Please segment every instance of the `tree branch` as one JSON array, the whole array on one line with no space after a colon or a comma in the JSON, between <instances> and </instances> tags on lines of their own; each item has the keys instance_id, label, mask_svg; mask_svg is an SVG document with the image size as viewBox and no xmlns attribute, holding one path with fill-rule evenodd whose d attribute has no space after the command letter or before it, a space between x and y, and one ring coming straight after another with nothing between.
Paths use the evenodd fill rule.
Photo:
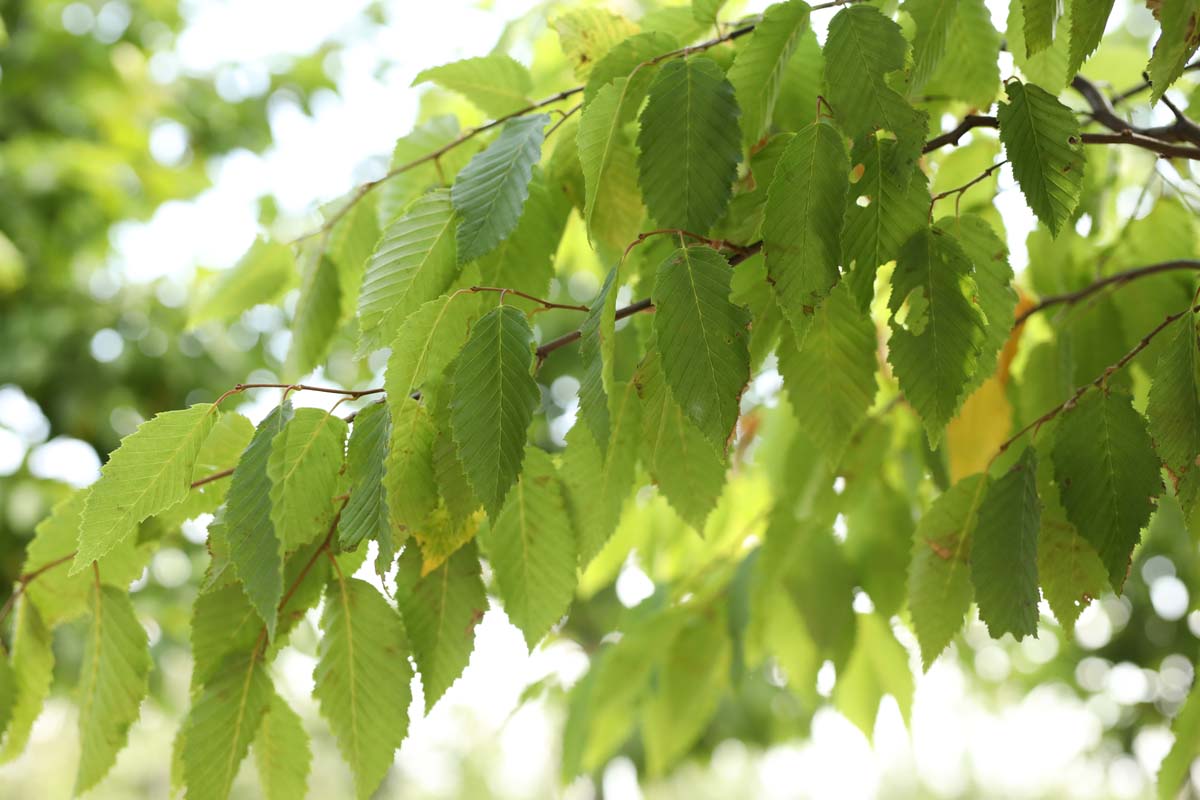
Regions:
<instances>
[{"instance_id":1,"label":"tree branch","mask_svg":"<svg viewBox=\"0 0 1200 800\"><path fill-rule=\"evenodd\" d=\"M1143 277L1174 271L1200 271L1200 260L1181 259L1172 261L1157 263L1117 273L1098 280L1077 291L1048 296L1019 315L1014 322L1014 327L1018 326L1033 315L1053 306L1074 304L1110 286L1120 286Z\"/></svg>"}]
</instances>

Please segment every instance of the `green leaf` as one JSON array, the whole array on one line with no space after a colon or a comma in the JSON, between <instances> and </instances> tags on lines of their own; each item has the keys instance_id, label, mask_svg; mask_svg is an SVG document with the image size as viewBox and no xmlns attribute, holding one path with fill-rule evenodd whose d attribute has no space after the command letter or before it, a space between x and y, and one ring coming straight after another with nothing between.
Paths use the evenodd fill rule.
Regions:
<instances>
[{"instance_id":1,"label":"green leaf","mask_svg":"<svg viewBox=\"0 0 1200 800\"><path fill-rule=\"evenodd\" d=\"M291 327L292 338L289 347L283 373L288 378L297 378L310 372L324 360L342 315L341 283L337 266L327 254L313 255L304 271Z\"/></svg>"},{"instance_id":2,"label":"green leaf","mask_svg":"<svg viewBox=\"0 0 1200 800\"><path fill-rule=\"evenodd\" d=\"M55 661L51 633L42 621L35 605L21 600L17 605L13 637L11 641L11 667L14 685L10 711L7 715L7 725L0 726L0 736L3 740L3 746L0 750L0 763L6 763L21 755L28 741L35 721L40 715L51 686Z\"/></svg>"},{"instance_id":3,"label":"green leaf","mask_svg":"<svg viewBox=\"0 0 1200 800\"><path fill-rule=\"evenodd\" d=\"M691 8L694 19L698 22L712 25L716 24L718 15L725 4L727 0L692 0Z\"/></svg>"},{"instance_id":4,"label":"green leaf","mask_svg":"<svg viewBox=\"0 0 1200 800\"><path fill-rule=\"evenodd\" d=\"M215 672L214 676L195 700L181 730L183 778L189 800L227 800L241 761L245 757L275 694L256 647L252 653L230 656Z\"/></svg>"},{"instance_id":5,"label":"green leaf","mask_svg":"<svg viewBox=\"0 0 1200 800\"><path fill-rule=\"evenodd\" d=\"M909 607L913 625L920 647L923 666L927 670L962 628L973 597L968 565L972 537L988 483L985 475L979 474L961 480L936 499L918 523L908 583Z\"/></svg>"},{"instance_id":6,"label":"green leaf","mask_svg":"<svg viewBox=\"0 0 1200 800\"><path fill-rule=\"evenodd\" d=\"M664 378L659 358L652 349L635 376L635 382L642 401L642 428L641 453L643 462L666 499L685 521L698 531L704 530L704 521L715 506L725 482L725 466L705 436L691 421L673 398Z\"/></svg>"},{"instance_id":7,"label":"green leaf","mask_svg":"<svg viewBox=\"0 0 1200 800\"><path fill-rule=\"evenodd\" d=\"M607 275L580 328L580 354L583 367L579 392L581 418L592 434L602 453L607 449L610 429L610 399L614 384L615 332L615 307L618 288L615 284L619 269L615 265Z\"/></svg>"},{"instance_id":8,"label":"green leaf","mask_svg":"<svg viewBox=\"0 0 1200 800\"><path fill-rule=\"evenodd\" d=\"M798 340L803 338L811 311L821 302L839 280L840 238L849 171L842 137L830 125L816 121L797 133L778 163L768 191L762 230L763 245L769 278L783 314L791 324Z\"/></svg>"},{"instance_id":9,"label":"green leaf","mask_svg":"<svg viewBox=\"0 0 1200 800\"><path fill-rule=\"evenodd\" d=\"M625 104L639 101L629 93L630 85L627 79L619 78L601 89L582 113L577 136L578 150L586 188L584 218L590 237L616 249L624 248L637 234L644 212L637 177L636 153L622 128Z\"/></svg>"},{"instance_id":10,"label":"green leaf","mask_svg":"<svg viewBox=\"0 0 1200 800\"><path fill-rule=\"evenodd\" d=\"M992 23L990 11L984 0L959 0L946 40L945 53L924 88L927 95L934 96L943 95L957 99L979 108L987 108L994 100L1000 85L999 56L1002 38Z\"/></svg>"},{"instance_id":11,"label":"green leaf","mask_svg":"<svg viewBox=\"0 0 1200 800\"><path fill-rule=\"evenodd\" d=\"M1197 351L1198 342L1194 316L1189 312L1172 324L1173 331L1153 373L1147 409L1150 430L1158 453L1176 480L1192 470L1200 453L1200 356Z\"/></svg>"},{"instance_id":12,"label":"green leaf","mask_svg":"<svg viewBox=\"0 0 1200 800\"><path fill-rule=\"evenodd\" d=\"M385 379L386 396L394 399L410 397L432 379L438 379L443 375L467 338L471 326L482 310L482 298L450 293L425 303L403 322L392 344Z\"/></svg>"},{"instance_id":13,"label":"green leaf","mask_svg":"<svg viewBox=\"0 0 1200 800\"><path fill-rule=\"evenodd\" d=\"M956 17L958 3L953 0L905 0L902 9L912 17L916 26L916 33L913 43L913 64L909 78L909 96L918 96L932 77L947 51L950 29Z\"/></svg>"},{"instance_id":14,"label":"green leaf","mask_svg":"<svg viewBox=\"0 0 1200 800\"><path fill-rule=\"evenodd\" d=\"M272 521L271 482L268 472L269 461L275 438L280 435L293 416L292 404L287 399L260 423L250 444L244 452L233 473L224 517L232 563L247 595L267 627L268 633L274 638L277 619L277 606L283 594L283 543Z\"/></svg>"},{"instance_id":15,"label":"green leaf","mask_svg":"<svg viewBox=\"0 0 1200 800\"><path fill-rule=\"evenodd\" d=\"M558 475L550 456L537 447L529 446L526 450L523 473L500 513L485 532L480 533L480 542L492 567L506 614L523 633L531 650L565 613L573 597L576 584L576 544L561 492Z\"/></svg>"},{"instance_id":16,"label":"green leaf","mask_svg":"<svg viewBox=\"0 0 1200 800\"><path fill-rule=\"evenodd\" d=\"M1072 12L1071 16L1068 73L1074 75L1100 44L1109 17L1115 4L1115 0L1071 0Z\"/></svg>"},{"instance_id":17,"label":"green leaf","mask_svg":"<svg viewBox=\"0 0 1200 800\"><path fill-rule=\"evenodd\" d=\"M1200 45L1200 0L1163 0L1158 12L1162 31L1155 45L1148 67L1149 77L1152 85L1151 102L1156 104L1166 91L1182 74L1190 59Z\"/></svg>"},{"instance_id":18,"label":"green leaf","mask_svg":"<svg viewBox=\"0 0 1200 800\"><path fill-rule=\"evenodd\" d=\"M1078 123L1073 112L1054 97L1036 85L1024 85L1015 79L1006 84L1009 102L999 104L998 115L1001 138L1015 178L1031 209L1055 236L1078 206L1083 179L1084 160Z\"/></svg>"},{"instance_id":19,"label":"green leaf","mask_svg":"<svg viewBox=\"0 0 1200 800\"><path fill-rule=\"evenodd\" d=\"M1051 46L1032 54L1028 53L1025 40L1025 19L1021 2L1010 2L1006 34L1007 48L1012 55L1015 65L1025 78L1053 94L1061 93L1073 75L1068 74L1069 44L1066 33L1071 27L1072 5L1064 5L1064 14L1056 27L1058 33Z\"/></svg>"},{"instance_id":20,"label":"green leaf","mask_svg":"<svg viewBox=\"0 0 1200 800\"><path fill-rule=\"evenodd\" d=\"M520 472L527 430L541 393L531 374L533 355L531 347L533 336L524 314L509 306L500 306L483 317L475 324L458 360L451 390L451 428L468 480L492 519L498 514L510 489Z\"/></svg>"},{"instance_id":21,"label":"green leaf","mask_svg":"<svg viewBox=\"0 0 1200 800\"><path fill-rule=\"evenodd\" d=\"M1108 588L1107 571L1094 549L1080 536L1075 528L1066 518L1066 513L1058 499L1056 488L1051 484L1042 493L1046 501L1038 545L1038 572L1041 578L1042 592L1055 617L1066 633L1073 634L1076 620L1092 600L1101 596Z\"/></svg>"},{"instance_id":22,"label":"green leaf","mask_svg":"<svg viewBox=\"0 0 1200 800\"><path fill-rule=\"evenodd\" d=\"M197 482L233 468L253 436L254 427L247 418L239 414L227 411L221 414L200 449L191 476L193 486L185 499L157 517L170 527L189 519L194 519L205 513L214 513L223 502L228 492L230 480L215 479L196 487ZM111 572L113 557L110 553L105 564L106 570Z\"/></svg>"},{"instance_id":23,"label":"green leaf","mask_svg":"<svg viewBox=\"0 0 1200 800\"><path fill-rule=\"evenodd\" d=\"M398 540L412 530L423 524L437 504L437 486L435 482L433 456L437 430L426 407L407 396L388 399L391 418L390 435L383 479L392 528Z\"/></svg>"},{"instance_id":24,"label":"green leaf","mask_svg":"<svg viewBox=\"0 0 1200 800\"><path fill-rule=\"evenodd\" d=\"M259 238L235 266L221 273L212 287L202 292L189 311L188 322L189 329L213 320L230 320L256 305L275 301L293 284L296 274L295 260L291 249L286 245Z\"/></svg>"},{"instance_id":25,"label":"green leaf","mask_svg":"<svg viewBox=\"0 0 1200 800\"><path fill-rule=\"evenodd\" d=\"M431 152L442 149L461 136L457 117L453 115L439 115L419 124L407 135L396 140L388 172L393 175L371 194L378 194L378 221L385 227L406 211L412 201L430 190L448 185L473 155L469 147L451 148L437 159L416 163ZM378 231L370 243L370 251L374 251L380 236ZM356 291L345 299L357 300L360 292ZM360 272L366 268L360 264Z\"/></svg>"},{"instance_id":26,"label":"green leaf","mask_svg":"<svg viewBox=\"0 0 1200 800\"><path fill-rule=\"evenodd\" d=\"M838 675L833 694L833 705L862 731L870 740L873 736L879 703L885 695L891 695L896 701L905 722L909 720L914 692L914 679L908 664L908 655L904 648L896 639L886 620L878 614L856 614L855 648L843 672Z\"/></svg>"},{"instance_id":27,"label":"green leaf","mask_svg":"<svg viewBox=\"0 0 1200 800\"><path fill-rule=\"evenodd\" d=\"M692 615L669 644L663 643L665 650L656 677L656 689L642 708L642 729L646 750L647 770L650 776L662 776L682 757L688 753L704 731L716 711L729 680L732 649L725 616L719 609L700 611Z\"/></svg>"},{"instance_id":28,"label":"green leaf","mask_svg":"<svg viewBox=\"0 0 1200 800\"><path fill-rule=\"evenodd\" d=\"M723 452L737 422L740 396L750 376L747 343L748 314L729 300L731 270L725 257L708 247L682 247L659 266L652 296L656 311L653 321L664 376L674 398L697 427L719 451Z\"/></svg>"},{"instance_id":29,"label":"green leaf","mask_svg":"<svg viewBox=\"0 0 1200 800\"><path fill-rule=\"evenodd\" d=\"M972 276L972 262L954 237L937 229L926 229L913 236L900 252L892 279L892 291L889 304L892 315L888 357L907 400L922 416L931 446L938 444L945 426L956 413L971 378L975 375L986 336L986 320L977 302L978 287ZM905 312L903 322L899 315L903 308Z\"/></svg>"},{"instance_id":30,"label":"green leaf","mask_svg":"<svg viewBox=\"0 0 1200 800\"><path fill-rule=\"evenodd\" d=\"M349 496L338 523L338 542L341 549L353 549L368 538L390 543L392 538L389 520L388 499L382 483L390 435L391 421L386 405L373 403L359 412L355 418L347 450L346 469Z\"/></svg>"},{"instance_id":31,"label":"green leaf","mask_svg":"<svg viewBox=\"0 0 1200 800\"><path fill-rule=\"evenodd\" d=\"M1132 552L1140 537L1140 530L1149 520L1156 498L1162 491L1158 461L1144 419L1132 406L1128 396L1102 391L1086 393L1071 409L1064 413L1056 429L1052 455L1055 479L1069 519L1083 537L1096 550L1107 569L1111 586L1119 592L1125 580Z\"/></svg>"},{"instance_id":32,"label":"green leaf","mask_svg":"<svg viewBox=\"0 0 1200 800\"><path fill-rule=\"evenodd\" d=\"M1023 29L1027 55L1032 56L1036 53L1050 47L1054 37L1054 31L1057 14L1058 0L1020 0L1023 13L1024 25Z\"/></svg>"},{"instance_id":33,"label":"green leaf","mask_svg":"<svg viewBox=\"0 0 1200 800\"><path fill-rule=\"evenodd\" d=\"M827 98L833 109L838 126L855 142L875 130L889 130L899 143L895 153L900 164L914 164L923 144L927 126L925 114L914 109L886 80L886 74L904 68L907 45L898 25L871 6L860 5L844 8L831 21L824 51Z\"/></svg>"},{"instance_id":34,"label":"green leaf","mask_svg":"<svg viewBox=\"0 0 1200 800\"><path fill-rule=\"evenodd\" d=\"M360 580L338 578L328 589L320 626L324 635L319 646L319 659L313 674L313 694L336 739L339 749L353 771L357 798L364 800L376 790L392 763L394 753L407 732L412 676L404 627L397 613L372 585Z\"/></svg>"},{"instance_id":35,"label":"green leaf","mask_svg":"<svg viewBox=\"0 0 1200 800\"><path fill-rule=\"evenodd\" d=\"M729 72L729 80L734 87L737 102L743 113L742 135L747 147L752 147L767 133L780 93L781 83L789 62L801 39L809 29L809 6L800 0L790 0L769 6L745 44L739 51Z\"/></svg>"},{"instance_id":36,"label":"green leaf","mask_svg":"<svg viewBox=\"0 0 1200 800\"><path fill-rule=\"evenodd\" d=\"M589 105L604 86L619 78L627 78L630 82L626 96L631 99L625 106L631 116L641 103L633 100L644 96L657 71L657 67L643 64L678 48L680 43L670 34L659 32L647 32L631 36L618 44L596 63L589 76L584 91L584 106Z\"/></svg>"},{"instance_id":37,"label":"green leaf","mask_svg":"<svg viewBox=\"0 0 1200 800\"><path fill-rule=\"evenodd\" d=\"M339 289L340 303L339 324L353 317L367 263L380 236L379 215L379 199L378 190L352 201L352 205L334 225L330 232L326 254L336 268ZM383 186L390 187L402 177L397 174Z\"/></svg>"},{"instance_id":38,"label":"green leaf","mask_svg":"<svg viewBox=\"0 0 1200 800\"><path fill-rule=\"evenodd\" d=\"M638 26L621 16L600 8L581 8L572 10L557 17L551 23L558 34L564 56L573 65L575 77L582 79L587 78L595 65L617 44L638 32Z\"/></svg>"},{"instance_id":39,"label":"green leaf","mask_svg":"<svg viewBox=\"0 0 1200 800\"><path fill-rule=\"evenodd\" d=\"M335 511L338 479L343 466L347 426L343 420L329 412L314 408L300 408L272 441L266 472L271 483L270 496L272 525L284 552L289 552L312 541L327 532Z\"/></svg>"},{"instance_id":40,"label":"green leaf","mask_svg":"<svg viewBox=\"0 0 1200 800\"><path fill-rule=\"evenodd\" d=\"M306 796L311 762L311 755L308 736L303 727L301 719L277 693L270 698L268 710L263 716L253 743L256 767L266 800L298 800Z\"/></svg>"},{"instance_id":41,"label":"green leaf","mask_svg":"<svg viewBox=\"0 0 1200 800\"><path fill-rule=\"evenodd\" d=\"M529 95L532 90L532 80L527 69L517 61L503 54L494 54L488 56L465 59L424 70L417 75L412 82L413 86L429 81L445 89L459 93L485 113L494 118L499 118L530 105Z\"/></svg>"},{"instance_id":42,"label":"green leaf","mask_svg":"<svg viewBox=\"0 0 1200 800\"><path fill-rule=\"evenodd\" d=\"M448 192L436 191L418 199L407 213L391 224L385 231L368 263L358 304L360 331L359 354L390 344L404 321L424 303L436 298L448 289L458 272L454 239L455 217Z\"/></svg>"},{"instance_id":43,"label":"green leaf","mask_svg":"<svg viewBox=\"0 0 1200 800\"><path fill-rule=\"evenodd\" d=\"M849 185L841 237L841 250L848 273L847 279L860 309L866 312L873 298L877 267L897 257L903 245L929 222L930 194L924 171L903 169L897 165L895 140L868 135L857 143L850 155L851 175L858 175L857 180Z\"/></svg>"},{"instance_id":44,"label":"green leaf","mask_svg":"<svg viewBox=\"0 0 1200 800\"><path fill-rule=\"evenodd\" d=\"M814 31L809 26L799 37L795 50L787 63L780 83L779 96L774 109L773 122L776 129L786 131L800 129L817 118L817 97L823 94L824 56Z\"/></svg>"},{"instance_id":45,"label":"green leaf","mask_svg":"<svg viewBox=\"0 0 1200 800\"><path fill-rule=\"evenodd\" d=\"M70 569L71 574L77 573L103 558L136 529L139 523L183 500L189 491L193 467L202 444L218 418L217 408L208 402L185 409L158 414L124 439L101 470L100 478L87 493L80 522L78 551Z\"/></svg>"},{"instance_id":46,"label":"green leaf","mask_svg":"<svg viewBox=\"0 0 1200 800\"><path fill-rule=\"evenodd\" d=\"M1171 725L1174 741L1170 750L1162 762L1157 779L1159 800L1176 800L1188 779L1192 765L1200 751L1200 688L1194 685L1184 704L1175 717Z\"/></svg>"},{"instance_id":47,"label":"green leaf","mask_svg":"<svg viewBox=\"0 0 1200 800\"><path fill-rule=\"evenodd\" d=\"M488 602L481 576L481 567L474 543L467 543L427 575L422 575L422 557L417 547L410 545L401 553L396 576L397 598L412 647L414 660L420 674L427 714L467 667L474 642L474 629L487 609Z\"/></svg>"},{"instance_id":48,"label":"green leaf","mask_svg":"<svg viewBox=\"0 0 1200 800\"><path fill-rule=\"evenodd\" d=\"M851 435L866 416L876 393L877 340L875 326L869 316L859 311L847 287L837 287L813 314L806 337L798 346L790 336L778 350L779 370L788 389L788 395L802 427L822 449L833 463L837 462Z\"/></svg>"},{"instance_id":49,"label":"green leaf","mask_svg":"<svg viewBox=\"0 0 1200 800\"><path fill-rule=\"evenodd\" d=\"M459 175L451 191L451 201L460 218L456 236L459 263L470 262L489 253L515 230L529 194L529 188L533 167L540 159L545 127L551 119L545 113L513 119L505 124L498 138L472 159Z\"/></svg>"},{"instance_id":50,"label":"green leaf","mask_svg":"<svg viewBox=\"0 0 1200 800\"><path fill-rule=\"evenodd\" d=\"M1036 453L1032 447L1027 447L1012 468L1000 479L990 482L979 511L971 549L971 573L980 615L994 639L1010 633L1019 640L1026 635L1036 636L1039 598L1037 564L1038 534L1041 523L1041 504L1038 498Z\"/></svg>"},{"instance_id":51,"label":"green leaf","mask_svg":"<svg viewBox=\"0 0 1200 800\"><path fill-rule=\"evenodd\" d=\"M194 691L212 681L228 657L236 653L248 654L254 650L262 631L262 621L239 585L231 583L203 592L197 597L192 610L190 637L194 658L191 686Z\"/></svg>"},{"instance_id":52,"label":"green leaf","mask_svg":"<svg viewBox=\"0 0 1200 800\"><path fill-rule=\"evenodd\" d=\"M520 291L544 297L555 274L555 257L563 236L571 205L565 193L557 189L536 165L529 186L529 196L515 230L490 253L478 262L481 280L487 285Z\"/></svg>"},{"instance_id":53,"label":"green leaf","mask_svg":"<svg viewBox=\"0 0 1200 800\"><path fill-rule=\"evenodd\" d=\"M126 742L130 726L139 718L141 703L148 691L148 675L151 663L146 633L137 618L128 594L118 589L102 587L97 581L90 610L91 618L80 669L79 723L81 750L74 794L83 793L95 785L108 773Z\"/></svg>"},{"instance_id":54,"label":"green leaf","mask_svg":"<svg viewBox=\"0 0 1200 800\"><path fill-rule=\"evenodd\" d=\"M650 87L647 104L640 117L639 150L639 182L649 213L662 227L682 229L698 233L707 232L723 214L729 203L741 153L738 121L740 111L734 98L734 89L719 66L709 58L692 57L669 62L662 67Z\"/></svg>"}]
</instances>

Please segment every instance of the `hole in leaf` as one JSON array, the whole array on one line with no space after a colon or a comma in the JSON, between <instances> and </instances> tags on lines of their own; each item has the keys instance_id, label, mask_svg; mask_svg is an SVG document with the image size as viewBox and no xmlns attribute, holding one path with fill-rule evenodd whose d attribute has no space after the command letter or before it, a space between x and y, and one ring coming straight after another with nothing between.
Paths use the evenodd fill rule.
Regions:
<instances>
[{"instance_id":1,"label":"hole in leaf","mask_svg":"<svg viewBox=\"0 0 1200 800\"><path fill-rule=\"evenodd\" d=\"M865 208L869 207L871 203L871 198L866 195L861 195L856 198L855 202L858 207Z\"/></svg>"},{"instance_id":2,"label":"hole in leaf","mask_svg":"<svg viewBox=\"0 0 1200 800\"><path fill-rule=\"evenodd\" d=\"M919 287L912 290L905 299L899 312L896 316L896 322L902 328L915 336L921 336L928 324L929 310L929 304L924 289Z\"/></svg>"}]
</instances>

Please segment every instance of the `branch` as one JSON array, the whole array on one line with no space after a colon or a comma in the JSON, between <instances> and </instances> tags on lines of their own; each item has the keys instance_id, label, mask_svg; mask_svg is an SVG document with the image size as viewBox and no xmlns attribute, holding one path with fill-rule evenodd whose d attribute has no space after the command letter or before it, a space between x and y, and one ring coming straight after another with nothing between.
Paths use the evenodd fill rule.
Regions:
<instances>
[{"instance_id":1,"label":"branch","mask_svg":"<svg viewBox=\"0 0 1200 800\"><path fill-rule=\"evenodd\" d=\"M1144 78L1143 82L1114 96L1113 101L1114 105L1119 104L1145 90L1150 89L1152 85L1143 72ZM1184 68L1184 72L1192 71L1200 69L1200 60L1191 63Z\"/></svg>"},{"instance_id":2,"label":"branch","mask_svg":"<svg viewBox=\"0 0 1200 800\"><path fill-rule=\"evenodd\" d=\"M1026 310L1015 319L1014 328L1020 325L1031 316L1053 306L1065 304L1070 305L1080 301L1110 286L1125 284L1143 277L1174 271L1200 271L1200 260L1184 260L1179 260L1157 263L1117 273L1098 280L1079 290L1045 297L1038 303Z\"/></svg>"},{"instance_id":3,"label":"branch","mask_svg":"<svg viewBox=\"0 0 1200 800\"><path fill-rule=\"evenodd\" d=\"M973 186L981 182L1003 166L1008 163L1008 158L994 164L973 179L962 185L934 195L931 199L929 209L929 216L932 221L934 207L937 202L952 195L957 195L956 202L956 216L958 213L958 206L963 194Z\"/></svg>"},{"instance_id":4,"label":"branch","mask_svg":"<svg viewBox=\"0 0 1200 800\"><path fill-rule=\"evenodd\" d=\"M508 294L515 295L539 304L545 309L561 309L585 312L589 311L589 306L556 303L539 298L521 291L501 287L481 286L476 285L463 289L464 293L473 294L485 292L499 293L502 301L504 296ZM364 392L364 395L384 390L378 389Z\"/></svg>"},{"instance_id":5,"label":"branch","mask_svg":"<svg viewBox=\"0 0 1200 800\"><path fill-rule=\"evenodd\" d=\"M72 560L76 554L75 550L66 555L45 564L31 572L20 575L14 582L16 584L10 596L0 608L0 627L4 623L18 599L32 582L45 573ZM0 651L2 651L2 644L0 644Z\"/></svg>"}]
</instances>

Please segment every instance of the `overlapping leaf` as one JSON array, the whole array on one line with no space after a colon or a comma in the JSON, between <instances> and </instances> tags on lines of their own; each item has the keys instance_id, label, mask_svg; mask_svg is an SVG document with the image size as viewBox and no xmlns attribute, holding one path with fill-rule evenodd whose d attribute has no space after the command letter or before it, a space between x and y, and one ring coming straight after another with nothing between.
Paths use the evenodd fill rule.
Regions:
<instances>
[{"instance_id":1,"label":"overlapping leaf","mask_svg":"<svg viewBox=\"0 0 1200 800\"><path fill-rule=\"evenodd\" d=\"M581 326L580 349L583 371L580 381L580 409L582 420L590 430L602 452L607 448L610 428L610 398L613 386L613 363L615 352L615 307L618 288L615 284L618 269L614 266L608 273Z\"/></svg>"},{"instance_id":2,"label":"overlapping leaf","mask_svg":"<svg viewBox=\"0 0 1200 800\"><path fill-rule=\"evenodd\" d=\"M678 48L679 43L671 34L660 32L647 32L633 35L613 47L592 69L584 90L584 106L591 102L605 85L619 78L627 78L630 84L626 91L627 98L642 98L658 68L644 63ZM630 116L636 112L639 103L632 101L628 104Z\"/></svg>"},{"instance_id":3,"label":"overlapping leaf","mask_svg":"<svg viewBox=\"0 0 1200 800\"><path fill-rule=\"evenodd\" d=\"M353 549L369 538L390 542L392 537L389 521L388 499L383 483L385 464L391 432L391 421L387 406L380 404L371 404L357 414L347 449L346 470L349 495L338 522L338 542L343 549Z\"/></svg>"},{"instance_id":4,"label":"overlapping leaf","mask_svg":"<svg viewBox=\"0 0 1200 800\"><path fill-rule=\"evenodd\" d=\"M1192 314L1186 314L1171 325L1173 329L1167 348L1162 351L1153 374L1147 410L1147 416L1157 452L1177 480L1195 468L1197 458L1200 454L1200 361L1195 320Z\"/></svg>"},{"instance_id":5,"label":"overlapping leaf","mask_svg":"<svg viewBox=\"0 0 1200 800\"><path fill-rule=\"evenodd\" d=\"M555 273L554 258L561 242L571 205L565 192L559 190L544 173L535 166L529 188L529 196L515 230L490 253L478 262L480 277L486 285L512 289L544 297Z\"/></svg>"},{"instance_id":6,"label":"overlapping leaf","mask_svg":"<svg viewBox=\"0 0 1200 800\"><path fill-rule=\"evenodd\" d=\"M584 217L590 236L614 249L624 248L636 235L644 212L638 183L636 157L632 144L622 129L626 105L641 101L631 95L629 80L619 77L603 87L582 113L577 136L579 158L585 181L586 190Z\"/></svg>"},{"instance_id":7,"label":"overlapping leaf","mask_svg":"<svg viewBox=\"0 0 1200 800\"><path fill-rule=\"evenodd\" d=\"M896 640L885 619L877 614L860 614L856 616L857 626L854 651L844 671L835 685L833 697L834 706L852 722L869 738L873 737L879 704L886 694L894 698L905 721L909 719L915 687L905 648Z\"/></svg>"},{"instance_id":8,"label":"overlapping leaf","mask_svg":"<svg viewBox=\"0 0 1200 800\"><path fill-rule=\"evenodd\" d=\"M529 95L532 89L532 80L527 69L518 62L503 54L495 54L487 56L465 59L421 71L414 79L412 85L430 81L444 88L461 94L487 114L496 118L512 113L530 104Z\"/></svg>"},{"instance_id":9,"label":"overlapping leaf","mask_svg":"<svg viewBox=\"0 0 1200 800\"><path fill-rule=\"evenodd\" d=\"M1110 15L1115 4L1115 0L1071 0L1072 8L1068 68L1068 73L1073 74L1078 71L1086 59L1090 57L1099 45Z\"/></svg>"},{"instance_id":10,"label":"overlapping leaf","mask_svg":"<svg viewBox=\"0 0 1200 800\"><path fill-rule=\"evenodd\" d=\"M1023 29L1027 55L1031 56L1049 47L1054 39L1054 32L1057 15L1058 0L1020 0L1023 12L1024 25Z\"/></svg>"},{"instance_id":11,"label":"overlapping leaf","mask_svg":"<svg viewBox=\"0 0 1200 800\"><path fill-rule=\"evenodd\" d=\"M943 95L955 98L979 108L990 106L1000 88L1000 72L998 62L1002 38L992 23L990 12L985 0L959 0L947 35L944 55L925 86L925 93L932 96Z\"/></svg>"},{"instance_id":12,"label":"overlapping leaf","mask_svg":"<svg viewBox=\"0 0 1200 800\"><path fill-rule=\"evenodd\" d=\"M342 284L338 268L329 256L322 254L310 258L305 268L291 328L292 336L285 363L284 373L294 379L311 371L324 359L343 313Z\"/></svg>"},{"instance_id":13,"label":"overlapping leaf","mask_svg":"<svg viewBox=\"0 0 1200 800\"><path fill-rule=\"evenodd\" d=\"M344 461L344 453L347 425L342 419L328 412L313 408L298 408L277 436L273 438L266 468L267 476L271 483L270 496L272 525L284 552L294 550L326 533L335 512L334 496Z\"/></svg>"},{"instance_id":14,"label":"overlapping leaf","mask_svg":"<svg viewBox=\"0 0 1200 800\"><path fill-rule=\"evenodd\" d=\"M35 721L40 715L52 683L55 660L52 645L52 634L43 623L35 605L23 600L18 603L11 647L11 663L12 693L6 723L0 730L3 745L0 749L0 763L11 761L22 753L29 739Z\"/></svg>"},{"instance_id":15,"label":"overlapping leaf","mask_svg":"<svg viewBox=\"0 0 1200 800\"><path fill-rule=\"evenodd\" d=\"M435 482L433 459L436 428L426 407L408 396L388 399L391 415L390 434L383 480L392 528L399 538L424 523L437 504L437 486Z\"/></svg>"},{"instance_id":16,"label":"overlapping leaf","mask_svg":"<svg viewBox=\"0 0 1200 800\"><path fill-rule=\"evenodd\" d=\"M767 131L773 116L785 70L802 37L809 29L809 6L800 0L791 0L769 6L747 42L739 52L729 72L729 79L734 88L738 104L743 112L742 134L747 146L756 144Z\"/></svg>"},{"instance_id":17,"label":"overlapping leaf","mask_svg":"<svg viewBox=\"0 0 1200 800\"><path fill-rule=\"evenodd\" d=\"M1162 31L1154 47L1148 68L1152 89L1151 101L1156 103L1170 86L1179 78L1192 56L1200 45L1200 0L1163 0L1158 11Z\"/></svg>"},{"instance_id":18,"label":"overlapping leaf","mask_svg":"<svg viewBox=\"0 0 1200 800\"><path fill-rule=\"evenodd\" d=\"M221 273L211 288L201 293L189 312L188 323L189 327L216 320L230 320L256 305L275 301L292 285L296 276L295 260L289 246L259 238L235 266Z\"/></svg>"},{"instance_id":19,"label":"overlapping leaf","mask_svg":"<svg viewBox=\"0 0 1200 800\"><path fill-rule=\"evenodd\" d=\"M303 727L300 717L278 694L274 694L263 717L253 743L255 761L264 797L268 800L298 800L306 795L311 762L311 755L308 736Z\"/></svg>"},{"instance_id":20,"label":"overlapping leaf","mask_svg":"<svg viewBox=\"0 0 1200 800\"><path fill-rule=\"evenodd\" d=\"M573 66L576 77L582 79L587 78L595 66L614 46L638 32L638 27L623 17L602 8L580 8L566 12L551 21L558 34L564 55Z\"/></svg>"},{"instance_id":21,"label":"overlapping leaf","mask_svg":"<svg viewBox=\"0 0 1200 800\"><path fill-rule=\"evenodd\" d=\"M950 36L950 29L956 17L956 7L960 4L952 0L906 0L902 9L911 15L916 25L916 34L913 44L913 64L909 78L909 95L919 94L931 78L946 52Z\"/></svg>"}]
</instances>

